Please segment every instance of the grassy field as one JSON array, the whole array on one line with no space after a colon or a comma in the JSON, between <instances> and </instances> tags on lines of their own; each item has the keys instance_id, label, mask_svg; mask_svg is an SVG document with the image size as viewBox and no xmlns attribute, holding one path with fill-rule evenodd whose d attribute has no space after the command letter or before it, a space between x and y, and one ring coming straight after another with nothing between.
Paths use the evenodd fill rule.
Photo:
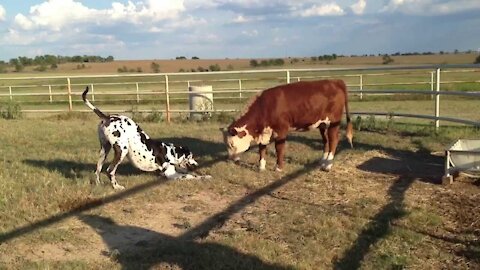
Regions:
<instances>
[{"instance_id":1,"label":"grassy field","mask_svg":"<svg viewBox=\"0 0 480 270\"><path fill-rule=\"evenodd\" d=\"M99 186L91 186L98 148L96 133L97 118L93 115L54 117L40 119L0 120L0 167L0 269L295 269L480 269L480 202L478 182L461 176L451 185L439 185L443 172L443 148L457 138L478 138L478 130L458 127L446 128L435 134L429 126L373 123L356 132L354 138L354 149L349 149L343 139L332 173L325 173L318 169L320 143L318 132L294 133L289 137L286 170L281 173L273 171L273 146L269 148L268 171L260 173L255 168L257 157L253 150L243 155L240 164L227 162L219 128L226 124L215 122L191 123L141 123L142 128L153 137L191 147L201 165L199 172L212 175L212 180L167 181L152 174L140 172L126 163L119 168L117 180L127 188L120 192L112 190L103 174L104 183Z\"/></svg>"}]
</instances>

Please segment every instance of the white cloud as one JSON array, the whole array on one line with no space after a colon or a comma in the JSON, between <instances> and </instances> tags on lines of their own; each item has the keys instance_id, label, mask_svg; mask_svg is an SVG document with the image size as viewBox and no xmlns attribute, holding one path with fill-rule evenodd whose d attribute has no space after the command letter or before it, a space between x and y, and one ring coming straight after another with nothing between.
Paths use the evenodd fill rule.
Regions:
<instances>
[{"instance_id":1,"label":"white cloud","mask_svg":"<svg viewBox=\"0 0 480 270\"><path fill-rule=\"evenodd\" d=\"M239 15L233 19L232 22L237 23L245 23L250 21L249 19L241 15Z\"/></svg>"},{"instance_id":2,"label":"white cloud","mask_svg":"<svg viewBox=\"0 0 480 270\"><path fill-rule=\"evenodd\" d=\"M39 29L47 29L55 31L59 31L71 25L92 23L103 24L111 24L120 22L124 22L134 24L143 24L156 22L168 19L176 18L184 9L183 0L177 0L161 1L149 0L134 3L130 1L125 4L117 2L113 2L110 9L92 9L85 6L80 2L73 0L51 0L32 6L28 15L18 14L15 18L15 24L22 29L26 30Z\"/></svg>"},{"instance_id":3,"label":"white cloud","mask_svg":"<svg viewBox=\"0 0 480 270\"><path fill-rule=\"evenodd\" d=\"M405 14L430 16L435 15L444 15L462 12L465 11L480 9L480 0L447 0L449 1L441 0L390 0L387 5L385 5L381 11L384 12L400 12Z\"/></svg>"},{"instance_id":4,"label":"white cloud","mask_svg":"<svg viewBox=\"0 0 480 270\"><path fill-rule=\"evenodd\" d=\"M249 31L245 30L241 32L243 33L242 34L249 37L257 37L259 33L257 30L253 30Z\"/></svg>"},{"instance_id":5,"label":"white cloud","mask_svg":"<svg viewBox=\"0 0 480 270\"><path fill-rule=\"evenodd\" d=\"M5 8L1 5L0 6L0 21L5 21L6 19L6 12Z\"/></svg>"},{"instance_id":6,"label":"white cloud","mask_svg":"<svg viewBox=\"0 0 480 270\"><path fill-rule=\"evenodd\" d=\"M345 13L343 9L338 5L334 3L329 3L331 4L319 5L314 5L309 8L299 12L302 17L323 16L335 16L342 15Z\"/></svg>"},{"instance_id":7,"label":"white cloud","mask_svg":"<svg viewBox=\"0 0 480 270\"><path fill-rule=\"evenodd\" d=\"M353 13L359 15L363 14L366 7L366 0L359 0L358 2L350 6Z\"/></svg>"}]
</instances>

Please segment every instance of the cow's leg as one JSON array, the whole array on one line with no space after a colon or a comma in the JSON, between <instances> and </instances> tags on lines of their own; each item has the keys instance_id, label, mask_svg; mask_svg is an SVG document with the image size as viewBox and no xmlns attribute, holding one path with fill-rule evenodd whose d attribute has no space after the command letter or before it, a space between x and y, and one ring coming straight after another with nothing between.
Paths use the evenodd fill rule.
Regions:
<instances>
[{"instance_id":1,"label":"cow's leg","mask_svg":"<svg viewBox=\"0 0 480 270\"><path fill-rule=\"evenodd\" d=\"M327 131L328 138L329 150L326 161L325 166L321 168L326 171L330 171L333 165L333 161L338 143L339 139L339 129L340 125L333 125L328 128Z\"/></svg>"},{"instance_id":2,"label":"cow's leg","mask_svg":"<svg viewBox=\"0 0 480 270\"><path fill-rule=\"evenodd\" d=\"M266 169L266 160L265 160L267 149L267 145L259 144L259 170L262 171Z\"/></svg>"},{"instance_id":3,"label":"cow's leg","mask_svg":"<svg viewBox=\"0 0 480 270\"><path fill-rule=\"evenodd\" d=\"M329 150L329 142L327 132L328 127L327 126L325 123L321 123L319 127L320 133L322 138L323 146L323 150L322 157L320 163L321 168L323 169L325 165L328 156Z\"/></svg>"},{"instance_id":4,"label":"cow's leg","mask_svg":"<svg viewBox=\"0 0 480 270\"><path fill-rule=\"evenodd\" d=\"M277 137L275 140L275 144L277 159L276 171L282 171L284 167L284 158L285 150L286 136L281 136L283 137Z\"/></svg>"}]
</instances>

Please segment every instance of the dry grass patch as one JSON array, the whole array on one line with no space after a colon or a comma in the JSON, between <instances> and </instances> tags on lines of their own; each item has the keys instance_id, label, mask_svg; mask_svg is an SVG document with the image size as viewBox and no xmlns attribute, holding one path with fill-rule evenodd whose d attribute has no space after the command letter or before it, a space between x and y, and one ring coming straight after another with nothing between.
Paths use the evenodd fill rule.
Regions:
<instances>
[{"instance_id":1,"label":"dry grass patch","mask_svg":"<svg viewBox=\"0 0 480 270\"><path fill-rule=\"evenodd\" d=\"M128 187L125 191L115 192L106 181L100 186L90 186L97 155L96 118L69 118L65 120L49 119L0 120L1 129L0 213L3 218L0 228L0 267L10 269L26 268L131 269L404 269L478 268L480 254L478 206L480 202L478 183L460 177L451 187L436 184L443 172L443 157L430 153L442 151L445 143L459 136L477 136L475 130L452 129L433 135L424 128L393 126L388 131L372 129L355 133L355 149L349 149L343 140L332 172L327 173L317 170L320 144L318 132L292 134L288 141L286 170L282 173L273 172L274 154L270 148L266 172L260 173L256 170L257 154L253 151L244 154L240 164L226 162L219 126L216 122L169 124L139 123L152 136L190 147L202 165L199 172L213 175L214 179L198 181L167 181L137 170L125 164L119 168L118 181Z\"/></svg>"}]
</instances>

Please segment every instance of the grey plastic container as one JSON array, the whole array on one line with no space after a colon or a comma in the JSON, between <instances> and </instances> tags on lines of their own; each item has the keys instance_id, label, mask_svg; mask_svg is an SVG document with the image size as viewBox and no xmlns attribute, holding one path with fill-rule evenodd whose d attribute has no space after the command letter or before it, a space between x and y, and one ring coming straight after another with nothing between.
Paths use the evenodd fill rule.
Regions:
<instances>
[{"instance_id":1,"label":"grey plastic container","mask_svg":"<svg viewBox=\"0 0 480 270\"><path fill-rule=\"evenodd\" d=\"M444 180L448 180L451 184L453 181L453 173L463 172L472 173L476 175L480 173L480 140L470 139L461 139L453 143L450 147L446 149L445 171Z\"/></svg>"}]
</instances>

